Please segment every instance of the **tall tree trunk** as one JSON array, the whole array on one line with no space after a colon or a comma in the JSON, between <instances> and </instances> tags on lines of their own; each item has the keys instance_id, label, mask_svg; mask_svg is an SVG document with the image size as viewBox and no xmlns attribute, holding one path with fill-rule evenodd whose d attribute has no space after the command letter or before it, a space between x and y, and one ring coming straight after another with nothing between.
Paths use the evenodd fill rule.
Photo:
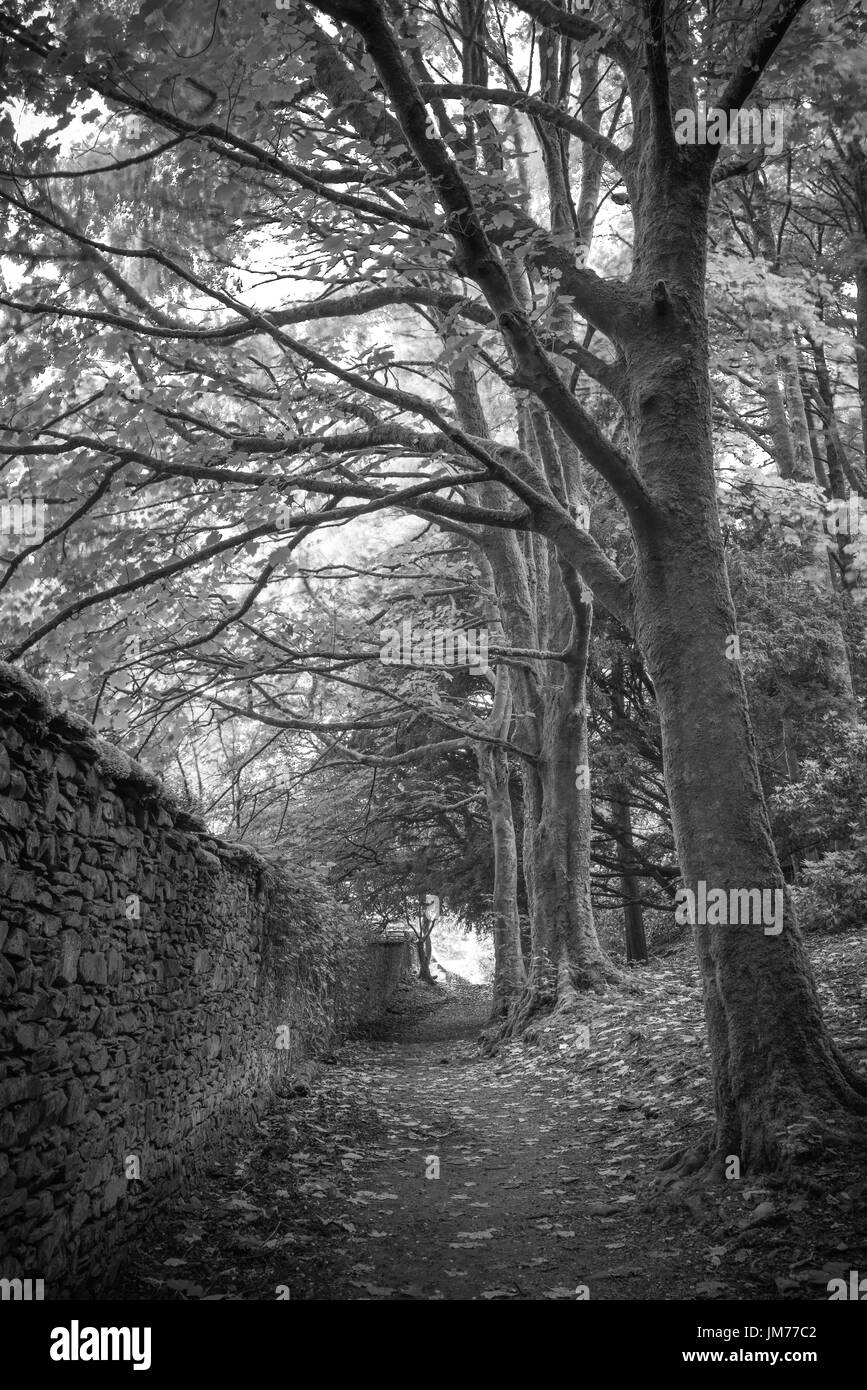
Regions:
<instances>
[{"instance_id":1,"label":"tall tree trunk","mask_svg":"<svg viewBox=\"0 0 867 1390\"><path fill-rule=\"evenodd\" d=\"M524 987L525 973L521 942L518 902L518 853L510 790L510 774L508 756L503 747L487 742L475 744L482 786L490 820L494 855L494 880L492 898L494 969L492 1020L504 1018ZM490 727L494 735L505 740L508 736L511 714L510 686L507 668L501 665L497 670L497 688Z\"/></svg>"},{"instance_id":2,"label":"tall tree trunk","mask_svg":"<svg viewBox=\"0 0 867 1390\"><path fill-rule=\"evenodd\" d=\"M535 544L536 645L563 651L562 661L536 663L515 673L515 706L529 715L516 734L532 757L523 764L524 866L531 926L531 954L525 990L507 1022L507 1033L520 1033L537 1013L573 1003L579 990L602 991L621 977L598 941L590 894L591 795L587 727L587 668L592 617L590 594L570 565L557 563L548 546Z\"/></svg>"},{"instance_id":3,"label":"tall tree trunk","mask_svg":"<svg viewBox=\"0 0 867 1390\"><path fill-rule=\"evenodd\" d=\"M544 713L538 760L524 769L524 859L531 918L531 958L525 992L509 1023L509 1032L520 1032L536 1013L575 1002L578 990L592 989L602 993L607 984L619 980L619 974L599 944L590 897L591 800L586 717L586 657L579 656L567 669L564 682L542 693ZM576 633L577 644L589 639L589 612L586 633Z\"/></svg>"},{"instance_id":4,"label":"tall tree trunk","mask_svg":"<svg viewBox=\"0 0 867 1390\"><path fill-rule=\"evenodd\" d=\"M628 347L629 417L634 457L658 507L636 526L635 620L638 638L654 682L660 717L664 763L677 853L686 887L695 893L700 881L710 889L785 889L769 827L743 681L731 640L736 628L717 512L704 292L706 217L709 179L701 171L692 179L663 156L644 172L637 216L643 253L638 278L650 304L653 284L667 282L670 308L652 318ZM839 1129L853 1113L867 1116L867 1089L836 1050L825 1028L810 967L791 901L786 896L783 930L772 936L761 926L694 926L703 982L717 1115L716 1131L704 1157L710 1171L719 1173L727 1155L738 1155L745 1169L768 1167L807 1147L809 1128Z\"/></svg>"},{"instance_id":5,"label":"tall tree trunk","mask_svg":"<svg viewBox=\"0 0 867 1390\"><path fill-rule=\"evenodd\" d=\"M863 237L856 248L857 259L855 277L857 298L856 303L857 324L856 331L856 361L865 469L867 469L867 237Z\"/></svg>"},{"instance_id":6,"label":"tall tree trunk","mask_svg":"<svg viewBox=\"0 0 867 1390\"><path fill-rule=\"evenodd\" d=\"M561 663L533 659L511 669L513 707L518 711L513 738L522 752L523 864L531 931L530 961L523 988L503 1025L507 1034L521 1033L536 1014L573 1001L579 989L601 990L621 976L598 942L590 897L590 789L578 784L578 768L587 764L586 673L592 615L588 592L569 565L562 569L550 544L538 536L527 537L523 549L513 534L502 532L487 537L486 553L504 636L511 645L524 649L569 648L569 658ZM488 428L475 379L467 367L452 372L456 399L465 429L484 434ZM542 465L561 490L566 486L554 436L547 432ZM533 456L542 452L529 413L519 411L519 433L523 446Z\"/></svg>"},{"instance_id":7,"label":"tall tree trunk","mask_svg":"<svg viewBox=\"0 0 867 1390\"><path fill-rule=\"evenodd\" d=\"M562 662L535 661L513 671L515 708L521 713L514 736L523 753L522 766L524 838L523 863L531 930L530 961L523 993L509 1016L506 1032L520 1033L535 1014L574 1001L577 990L601 990L620 976L598 942L590 897L591 794L588 763L586 675L591 619L590 605L574 571L566 570L571 599L556 568L546 584L540 576L549 563L546 551L537 545L535 594L552 630L547 639L556 647L563 647L563 619L568 615L570 626L565 628L567 655ZM535 641L521 640L511 627L510 638L516 646L542 646L540 628L548 625L541 619L534 625ZM507 633L515 613L506 602L501 608ZM501 571L503 598L508 592L508 581L493 556L492 569Z\"/></svg>"}]
</instances>

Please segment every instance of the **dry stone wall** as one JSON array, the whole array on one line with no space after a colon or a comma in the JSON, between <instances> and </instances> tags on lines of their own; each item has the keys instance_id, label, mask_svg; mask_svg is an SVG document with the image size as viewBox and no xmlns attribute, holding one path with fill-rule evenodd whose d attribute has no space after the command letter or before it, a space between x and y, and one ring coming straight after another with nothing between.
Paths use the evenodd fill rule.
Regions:
<instances>
[{"instance_id":1,"label":"dry stone wall","mask_svg":"<svg viewBox=\"0 0 867 1390\"><path fill-rule=\"evenodd\" d=\"M158 780L75 718L57 712L41 686L0 663L0 1277L44 1278L46 1298L82 1292L108 1274L161 1199L187 1183L200 1166L259 1115L283 1077L327 1031L380 1010L399 977L391 950L358 941L354 956L335 960L316 939L329 926L284 870L280 873L249 849L217 839L169 799Z\"/></svg>"}]
</instances>

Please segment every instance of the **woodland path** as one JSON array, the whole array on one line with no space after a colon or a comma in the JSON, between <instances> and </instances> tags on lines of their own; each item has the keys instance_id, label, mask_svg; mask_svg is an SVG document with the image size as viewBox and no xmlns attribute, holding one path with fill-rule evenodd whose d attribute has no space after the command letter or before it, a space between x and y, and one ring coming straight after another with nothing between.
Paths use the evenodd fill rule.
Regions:
<instances>
[{"instance_id":1,"label":"woodland path","mask_svg":"<svg viewBox=\"0 0 867 1390\"><path fill-rule=\"evenodd\" d=\"M488 1008L485 992L450 975L446 987L405 987L377 1037L345 1044L332 1064L320 1068L310 1095L279 1100L236 1161L221 1165L157 1224L147 1249L115 1288L114 1297L269 1300L288 1287L290 1299L387 1300L575 1299L578 1286L587 1285L590 1299L827 1299L826 1282L839 1271L867 1267L863 1211L865 1184L830 1169L806 1195L738 1181L660 1209L648 1203L649 1185L671 1145L688 1145L700 1133L708 1091L698 991L680 959L677 969L656 964L619 998L592 1006L593 1048L579 1054L563 1021L530 1046L514 1043L493 1059L480 1054L477 1038ZM823 945L825 969L849 977L852 954ZM426 1177L429 1156L439 1158L439 1178ZM857 1007L842 1023L856 1039Z\"/></svg>"}]
</instances>

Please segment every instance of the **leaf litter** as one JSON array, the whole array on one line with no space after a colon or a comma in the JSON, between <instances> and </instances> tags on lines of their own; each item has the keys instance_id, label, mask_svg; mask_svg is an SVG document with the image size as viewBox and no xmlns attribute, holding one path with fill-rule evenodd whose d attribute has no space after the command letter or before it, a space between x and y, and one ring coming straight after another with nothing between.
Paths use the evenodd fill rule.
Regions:
<instances>
[{"instance_id":1,"label":"leaf litter","mask_svg":"<svg viewBox=\"0 0 867 1390\"><path fill-rule=\"evenodd\" d=\"M486 1057L476 1041L489 1009L485 990L448 975L445 987L406 986L376 1035L343 1043L307 1094L279 1097L241 1145L192 1179L192 1193L164 1207L151 1226L152 1239L123 1270L115 1298L271 1300L288 1287L291 1299L438 1300L577 1299L586 1285L592 1299L827 1299L827 1280L867 1266L867 1180L860 1174L821 1164L805 1190L736 1180L659 1202L651 1186L671 1148L693 1147L711 1121L710 1084L699 984L687 950L636 972L628 988L535 1023L532 1033ZM856 934L810 943L830 1026L857 1063L867 1050L867 1024L859 1005L867 948ZM628 1262L612 1265L610 1255L628 1249ZM429 1176L431 1156L438 1160L439 1177Z\"/></svg>"}]
</instances>

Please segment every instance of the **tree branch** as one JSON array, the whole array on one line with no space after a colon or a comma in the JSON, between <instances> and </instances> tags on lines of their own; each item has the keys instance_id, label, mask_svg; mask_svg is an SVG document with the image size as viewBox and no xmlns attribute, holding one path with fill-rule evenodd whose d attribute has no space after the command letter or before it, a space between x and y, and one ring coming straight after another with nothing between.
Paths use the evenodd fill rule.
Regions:
<instances>
[{"instance_id":1,"label":"tree branch","mask_svg":"<svg viewBox=\"0 0 867 1390\"><path fill-rule=\"evenodd\" d=\"M394 107L408 143L433 184L446 215L446 226L456 244L458 270L479 285L517 362L515 377L520 385L533 392L616 493L632 516L650 514L654 504L628 459L607 441L588 413L570 393L537 338L480 221L462 175L440 139L428 136L426 108L378 2L360 4L358 0L316 0L317 7L334 19L351 23L360 33Z\"/></svg>"},{"instance_id":2,"label":"tree branch","mask_svg":"<svg viewBox=\"0 0 867 1390\"><path fill-rule=\"evenodd\" d=\"M516 109L574 135L603 155L618 172L624 172L624 152L599 131L582 120L537 97L503 88L492 88L468 83L421 83L418 90L426 100L438 95L445 99L468 99L480 100Z\"/></svg>"},{"instance_id":3,"label":"tree branch","mask_svg":"<svg viewBox=\"0 0 867 1390\"><path fill-rule=\"evenodd\" d=\"M724 90L713 104L727 111L740 109L752 91L792 24L807 6L811 0L781 0L765 25L763 32L753 41L740 67L730 78Z\"/></svg>"},{"instance_id":4,"label":"tree branch","mask_svg":"<svg viewBox=\"0 0 867 1390\"><path fill-rule=\"evenodd\" d=\"M598 40L601 49L617 59L625 69L629 59L628 50L617 35L607 31L594 20L567 13L549 0L513 0L515 8L565 37L584 43L592 39Z\"/></svg>"}]
</instances>

